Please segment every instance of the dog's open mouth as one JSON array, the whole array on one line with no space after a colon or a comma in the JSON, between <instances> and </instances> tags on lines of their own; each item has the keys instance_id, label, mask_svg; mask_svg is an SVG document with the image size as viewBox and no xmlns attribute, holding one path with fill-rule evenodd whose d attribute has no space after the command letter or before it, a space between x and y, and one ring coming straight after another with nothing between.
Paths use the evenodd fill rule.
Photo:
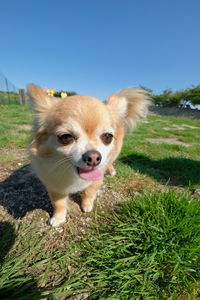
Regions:
<instances>
[{"instance_id":1,"label":"dog's open mouth","mask_svg":"<svg viewBox=\"0 0 200 300\"><path fill-rule=\"evenodd\" d=\"M89 168L83 168L77 167L77 170L80 177L81 178L85 180L92 181L96 181L102 179L103 175L103 172L100 170L96 168L92 168L88 169Z\"/></svg>"}]
</instances>

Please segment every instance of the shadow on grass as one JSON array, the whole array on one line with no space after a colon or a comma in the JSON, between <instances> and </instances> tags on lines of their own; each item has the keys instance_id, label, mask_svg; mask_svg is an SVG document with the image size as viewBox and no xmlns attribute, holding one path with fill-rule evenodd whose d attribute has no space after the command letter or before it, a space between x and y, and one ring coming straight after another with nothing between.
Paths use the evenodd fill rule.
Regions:
<instances>
[{"instance_id":1,"label":"shadow on grass","mask_svg":"<svg viewBox=\"0 0 200 300\"><path fill-rule=\"evenodd\" d=\"M30 165L27 165L13 172L7 179L0 183L0 205L6 208L9 213L15 218L20 218L25 216L27 212L37 209L41 209L48 212L51 216L52 212L52 208L50 200L47 192L45 188L39 180L31 171Z\"/></svg>"},{"instance_id":2,"label":"shadow on grass","mask_svg":"<svg viewBox=\"0 0 200 300\"><path fill-rule=\"evenodd\" d=\"M2 182L0 182L0 204L16 219L24 217L27 213L36 209L41 209L47 212L51 217L53 212L53 211L50 199L47 191L41 182L34 174L31 170L30 165L26 165L16 170L6 179ZM70 195L70 199L75 202L80 206L81 200L80 194L76 193L78 194Z\"/></svg>"},{"instance_id":3,"label":"shadow on grass","mask_svg":"<svg viewBox=\"0 0 200 300\"><path fill-rule=\"evenodd\" d=\"M18 300L25 299L23 300L36 299L41 299L39 291L37 287L37 282L32 275L27 274L18 276L15 269L12 265L7 262L4 263L4 259L5 257L12 247L15 241L16 236L15 233L14 228L12 224L8 222L0 222L0 250L1 248L0 255L0 300L13 299ZM35 298L29 298L33 296ZM13 264L17 262L16 260Z\"/></svg>"},{"instance_id":4,"label":"shadow on grass","mask_svg":"<svg viewBox=\"0 0 200 300\"><path fill-rule=\"evenodd\" d=\"M193 160L184 158L175 158L171 157L160 160L153 160L146 156L139 154L135 154L124 157L120 159L121 162L128 165L134 169L135 171L139 171L141 173L146 174L154 178L159 182L163 183L167 183L171 185L184 186L188 186L191 184L200 184L200 161Z\"/></svg>"}]
</instances>

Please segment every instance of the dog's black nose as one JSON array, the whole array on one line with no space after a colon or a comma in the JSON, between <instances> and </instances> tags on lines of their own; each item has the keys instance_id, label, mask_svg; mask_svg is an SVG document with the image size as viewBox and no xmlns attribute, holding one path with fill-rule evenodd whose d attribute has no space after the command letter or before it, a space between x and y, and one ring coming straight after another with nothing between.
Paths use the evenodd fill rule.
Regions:
<instances>
[{"instance_id":1,"label":"dog's black nose","mask_svg":"<svg viewBox=\"0 0 200 300\"><path fill-rule=\"evenodd\" d=\"M94 167L99 165L101 161L102 157L100 153L99 152L94 150L90 150L90 151L85 152L82 156L83 161L89 166L90 166Z\"/></svg>"}]
</instances>

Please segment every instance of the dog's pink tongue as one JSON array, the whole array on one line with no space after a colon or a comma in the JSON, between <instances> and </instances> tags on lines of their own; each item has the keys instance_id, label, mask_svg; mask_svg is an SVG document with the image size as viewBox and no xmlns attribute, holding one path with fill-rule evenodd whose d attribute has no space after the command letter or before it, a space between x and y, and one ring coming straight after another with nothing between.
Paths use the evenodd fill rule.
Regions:
<instances>
[{"instance_id":1,"label":"dog's pink tongue","mask_svg":"<svg viewBox=\"0 0 200 300\"><path fill-rule=\"evenodd\" d=\"M100 180L103 176L102 170L101 172L99 169L88 170L80 169L79 170L79 174L81 178L85 180L92 181Z\"/></svg>"}]
</instances>

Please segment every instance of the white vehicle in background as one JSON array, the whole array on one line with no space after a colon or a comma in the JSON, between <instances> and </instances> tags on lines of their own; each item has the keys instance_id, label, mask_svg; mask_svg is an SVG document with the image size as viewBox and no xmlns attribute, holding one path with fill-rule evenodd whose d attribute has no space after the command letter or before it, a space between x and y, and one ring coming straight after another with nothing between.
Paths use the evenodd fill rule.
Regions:
<instances>
[{"instance_id":1,"label":"white vehicle in background","mask_svg":"<svg viewBox=\"0 0 200 300\"><path fill-rule=\"evenodd\" d=\"M192 109L196 110L200 110L200 105L193 105L191 101L187 100L181 100L180 103L179 107Z\"/></svg>"}]
</instances>

